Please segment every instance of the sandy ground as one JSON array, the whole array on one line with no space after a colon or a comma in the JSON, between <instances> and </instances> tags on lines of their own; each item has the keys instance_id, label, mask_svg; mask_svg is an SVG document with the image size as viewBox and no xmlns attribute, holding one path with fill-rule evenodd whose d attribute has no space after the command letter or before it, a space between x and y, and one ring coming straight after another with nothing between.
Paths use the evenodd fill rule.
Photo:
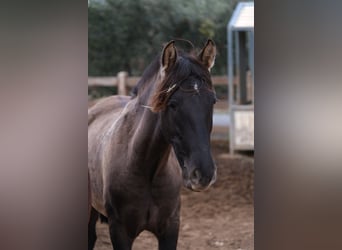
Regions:
<instances>
[{"instance_id":1,"label":"sandy ground","mask_svg":"<svg viewBox=\"0 0 342 250\"><path fill-rule=\"evenodd\" d=\"M212 250L216 249L235 250L247 250L254 249L254 207L253 203L254 189L254 159L252 156L228 155L228 143L215 141L212 146L212 150L214 158L218 166L218 176L217 181L209 190L202 193L196 193L183 189L181 196L182 200L180 233L178 243L178 250ZM142 250L157 249L157 241L153 235L147 232L143 232L136 240L133 246L133 250ZM108 233L108 225L98 222L97 226L98 238L95 248L97 250L107 250L112 249Z\"/></svg>"}]
</instances>

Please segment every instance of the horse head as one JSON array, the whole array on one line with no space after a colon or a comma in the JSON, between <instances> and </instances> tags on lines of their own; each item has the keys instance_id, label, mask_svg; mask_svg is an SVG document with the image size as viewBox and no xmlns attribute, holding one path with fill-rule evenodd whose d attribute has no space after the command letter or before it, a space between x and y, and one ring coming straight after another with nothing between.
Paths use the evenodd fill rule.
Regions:
<instances>
[{"instance_id":1,"label":"horse head","mask_svg":"<svg viewBox=\"0 0 342 250\"><path fill-rule=\"evenodd\" d=\"M152 112L159 113L161 117L161 129L164 136L172 146L182 170L183 180L185 186L194 191L201 191L207 189L216 179L216 166L212 158L210 146L210 135L212 128L213 105L215 104L216 98L215 92L213 88L210 76L210 69L213 67L216 54L216 48L213 40L208 40L205 46L198 55L192 55L178 52L173 41L169 42L163 49L160 60L160 81L151 99L150 105Z\"/></svg>"}]
</instances>

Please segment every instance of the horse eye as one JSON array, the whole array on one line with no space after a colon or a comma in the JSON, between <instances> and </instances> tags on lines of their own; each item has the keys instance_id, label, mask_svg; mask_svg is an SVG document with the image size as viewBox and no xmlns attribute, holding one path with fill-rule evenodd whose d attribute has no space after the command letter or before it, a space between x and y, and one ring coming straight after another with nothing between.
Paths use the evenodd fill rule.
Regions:
<instances>
[{"instance_id":1,"label":"horse eye","mask_svg":"<svg viewBox=\"0 0 342 250\"><path fill-rule=\"evenodd\" d=\"M176 108L177 110L178 103L176 101L172 100L168 103L168 107L170 107L170 108L175 110Z\"/></svg>"}]
</instances>

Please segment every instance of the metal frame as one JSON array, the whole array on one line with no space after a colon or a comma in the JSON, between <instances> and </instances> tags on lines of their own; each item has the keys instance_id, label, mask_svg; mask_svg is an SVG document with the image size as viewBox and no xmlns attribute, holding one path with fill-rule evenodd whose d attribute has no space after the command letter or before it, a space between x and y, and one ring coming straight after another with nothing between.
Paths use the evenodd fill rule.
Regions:
<instances>
[{"instance_id":1,"label":"metal frame","mask_svg":"<svg viewBox=\"0 0 342 250\"><path fill-rule=\"evenodd\" d=\"M235 145L235 128L234 111L240 111L245 110L254 111L254 25L240 27L236 27L235 25L239 16L241 11L246 7L254 7L254 2L242 2L237 5L234 11L232 16L227 26L228 58L228 77L229 105L230 121L229 133L230 153L233 154L235 149L242 150L254 150L254 145L251 147ZM239 81L237 85L237 100L235 100L234 89L234 64L241 66L240 57L240 53L241 49L248 49L246 48L240 48L240 38L243 38L244 35L246 40L249 39L248 50L248 61L245 63L249 64L252 78L252 87L251 85L252 96L251 105L245 105L247 104L240 105L238 104L242 95L246 95L247 93L241 93L241 80L238 76ZM240 76L240 70L236 65L236 67ZM241 35L243 31L245 34ZM243 89L242 92L247 90ZM235 55L235 61L233 60ZM247 45L245 43L243 46ZM246 86L242 87L245 88Z\"/></svg>"}]
</instances>

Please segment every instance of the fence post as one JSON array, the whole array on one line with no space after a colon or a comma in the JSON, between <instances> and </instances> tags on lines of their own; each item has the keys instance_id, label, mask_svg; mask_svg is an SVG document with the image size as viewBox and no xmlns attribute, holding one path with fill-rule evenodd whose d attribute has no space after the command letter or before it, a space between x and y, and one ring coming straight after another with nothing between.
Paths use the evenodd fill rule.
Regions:
<instances>
[{"instance_id":1,"label":"fence post","mask_svg":"<svg viewBox=\"0 0 342 250\"><path fill-rule=\"evenodd\" d=\"M124 71L120 71L122 72L119 72L117 76L118 78L118 94L121 95L127 95L127 91L126 84L128 73Z\"/></svg>"}]
</instances>

